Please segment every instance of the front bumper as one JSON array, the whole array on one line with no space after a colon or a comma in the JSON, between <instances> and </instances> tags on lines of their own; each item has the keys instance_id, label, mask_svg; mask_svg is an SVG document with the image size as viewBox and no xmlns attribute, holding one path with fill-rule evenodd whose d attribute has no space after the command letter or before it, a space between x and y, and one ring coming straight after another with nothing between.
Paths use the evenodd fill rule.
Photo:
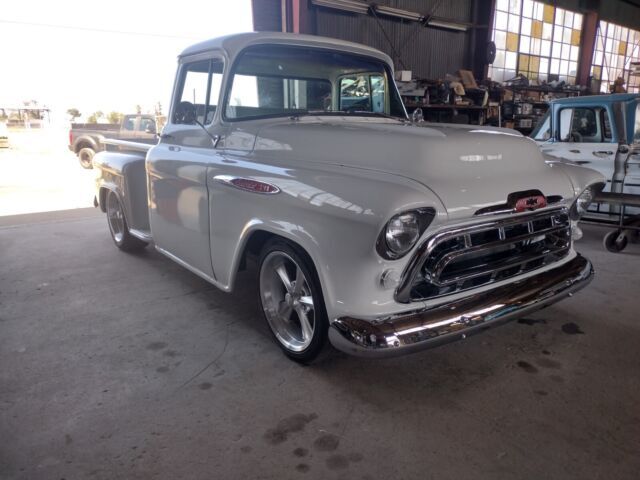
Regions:
<instances>
[{"instance_id":1,"label":"front bumper","mask_svg":"<svg viewBox=\"0 0 640 480\"><path fill-rule=\"evenodd\" d=\"M463 338L493 326L521 317L558 301L581 289L591 281L594 273L591 262L578 254L571 261L526 279L434 307L383 318L371 320L351 317L342 317L335 320L329 329L329 339L336 348L352 355L370 357L385 357L401 355L422 350Z\"/></svg>"}]
</instances>

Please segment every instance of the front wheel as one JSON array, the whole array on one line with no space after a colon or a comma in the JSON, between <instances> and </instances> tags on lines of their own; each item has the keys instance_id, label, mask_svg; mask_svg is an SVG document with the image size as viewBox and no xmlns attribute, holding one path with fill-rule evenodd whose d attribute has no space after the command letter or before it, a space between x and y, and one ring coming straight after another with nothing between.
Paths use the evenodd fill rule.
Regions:
<instances>
[{"instance_id":1,"label":"front wheel","mask_svg":"<svg viewBox=\"0 0 640 480\"><path fill-rule=\"evenodd\" d=\"M124 251L137 251L146 247L147 243L133 236L129 232L128 227L122 206L118 197L113 191L109 191L107 195L106 211L108 223L112 239L118 248Z\"/></svg>"},{"instance_id":2,"label":"front wheel","mask_svg":"<svg viewBox=\"0 0 640 480\"><path fill-rule=\"evenodd\" d=\"M328 328L328 320L319 281L312 264L290 244L283 241L275 241L265 245L260 258L259 281L259 293L266 320L277 342L289 358L302 363L310 363L320 354L326 343Z\"/></svg>"},{"instance_id":3,"label":"front wheel","mask_svg":"<svg viewBox=\"0 0 640 480\"><path fill-rule=\"evenodd\" d=\"M93 167L92 160L95 155L95 151L92 148L86 147L79 150L77 154L80 163L83 168L88 169L92 169Z\"/></svg>"}]
</instances>

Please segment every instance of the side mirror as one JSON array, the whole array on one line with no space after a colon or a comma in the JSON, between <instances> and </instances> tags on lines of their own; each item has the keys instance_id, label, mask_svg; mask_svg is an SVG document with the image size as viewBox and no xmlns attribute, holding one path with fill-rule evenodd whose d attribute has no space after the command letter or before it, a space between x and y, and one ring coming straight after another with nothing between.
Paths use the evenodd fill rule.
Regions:
<instances>
[{"instance_id":1,"label":"side mirror","mask_svg":"<svg viewBox=\"0 0 640 480\"><path fill-rule=\"evenodd\" d=\"M151 125L148 125L145 129L145 133L150 134L157 134L155 126Z\"/></svg>"},{"instance_id":2,"label":"side mirror","mask_svg":"<svg viewBox=\"0 0 640 480\"><path fill-rule=\"evenodd\" d=\"M618 148L618 152L624 154L625 154L629 153L631 149L629 145L625 144L620 144Z\"/></svg>"},{"instance_id":3,"label":"side mirror","mask_svg":"<svg viewBox=\"0 0 640 480\"><path fill-rule=\"evenodd\" d=\"M411 117L412 121L412 123L420 123L424 122L424 116L422 108L417 107L413 112Z\"/></svg>"}]
</instances>

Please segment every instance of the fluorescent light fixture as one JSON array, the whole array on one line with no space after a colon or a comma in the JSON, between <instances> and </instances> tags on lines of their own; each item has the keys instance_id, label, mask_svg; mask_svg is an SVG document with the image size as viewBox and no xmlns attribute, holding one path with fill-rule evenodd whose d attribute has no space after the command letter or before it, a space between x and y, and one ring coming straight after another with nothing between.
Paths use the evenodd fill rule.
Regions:
<instances>
[{"instance_id":1,"label":"fluorescent light fixture","mask_svg":"<svg viewBox=\"0 0 640 480\"><path fill-rule=\"evenodd\" d=\"M367 14L369 10L369 5L363 2L355 0L312 0L312 4L316 6L324 7L329 8L356 13L363 14Z\"/></svg>"},{"instance_id":2,"label":"fluorescent light fixture","mask_svg":"<svg viewBox=\"0 0 640 480\"><path fill-rule=\"evenodd\" d=\"M467 25L458 23L443 19L433 17L427 20L427 26L463 32L465 32L469 29Z\"/></svg>"},{"instance_id":3,"label":"fluorescent light fixture","mask_svg":"<svg viewBox=\"0 0 640 480\"><path fill-rule=\"evenodd\" d=\"M376 5L373 7L376 13L386 16L419 22L424 20L424 16L418 13L386 6L380 6Z\"/></svg>"}]
</instances>

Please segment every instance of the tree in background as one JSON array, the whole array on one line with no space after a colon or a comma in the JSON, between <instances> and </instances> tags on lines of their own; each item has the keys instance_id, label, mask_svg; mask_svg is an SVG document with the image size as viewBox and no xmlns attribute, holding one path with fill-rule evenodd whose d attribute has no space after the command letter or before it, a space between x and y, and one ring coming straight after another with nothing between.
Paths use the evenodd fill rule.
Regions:
<instances>
[{"instance_id":1,"label":"tree in background","mask_svg":"<svg viewBox=\"0 0 640 480\"><path fill-rule=\"evenodd\" d=\"M141 114L142 113L142 109L141 105L137 104L135 108L136 108L136 112L137 114Z\"/></svg>"},{"instance_id":2,"label":"tree in background","mask_svg":"<svg viewBox=\"0 0 640 480\"><path fill-rule=\"evenodd\" d=\"M101 111L96 111L88 117L88 123L97 123L99 119L104 117L104 113Z\"/></svg>"},{"instance_id":3,"label":"tree in background","mask_svg":"<svg viewBox=\"0 0 640 480\"><path fill-rule=\"evenodd\" d=\"M71 108L67 110L66 113L70 116L71 122L74 122L77 118L81 116L81 112L76 108Z\"/></svg>"},{"instance_id":4,"label":"tree in background","mask_svg":"<svg viewBox=\"0 0 640 480\"><path fill-rule=\"evenodd\" d=\"M123 114L119 112L113 111L112 111L107 115L107 119L109 123L115 124L119 124L121 123L123 118Z\"/></svg>"},{"instance_id":5,"label":"tree in background","mask_svg":"<svg viewBox=\"0 0 640 480\"><path fill-rule=\"evenodd\" d=\"M160 101L158 101L155 106L155 115L157 116L161 116L162 114L162 106Z\"/></svg>"}]
</instances>

